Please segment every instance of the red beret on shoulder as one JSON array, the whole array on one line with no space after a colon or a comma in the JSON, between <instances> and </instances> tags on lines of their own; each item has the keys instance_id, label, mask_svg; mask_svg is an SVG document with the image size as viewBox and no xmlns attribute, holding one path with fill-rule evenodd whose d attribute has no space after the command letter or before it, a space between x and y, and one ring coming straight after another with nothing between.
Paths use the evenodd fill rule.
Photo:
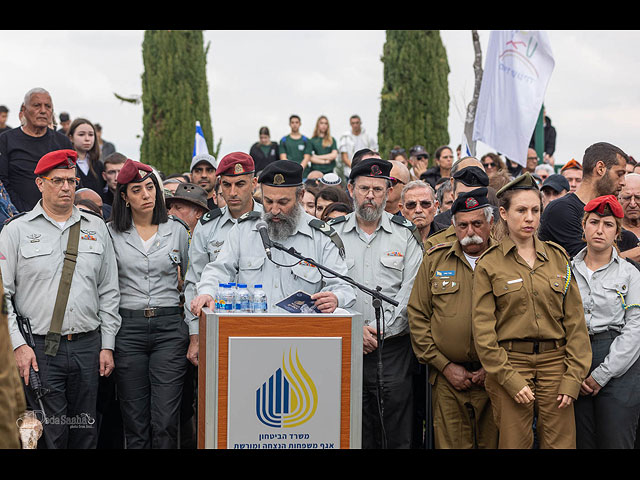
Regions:
<instances>
[{"instance_id":1,"label":"red beret on shoulder","mask_svg":"<svg viewBox=\"0 0 640 480\"><path fill-rule=\"evenodd\" d=\"M74 150L68 149L63 149L50 152L46 154L39 160L33 174L40 175L49 171L55 168L64 168L68 169L75 168L77 159L77 154Z\"/></svg>"},{"instance_id":2,"label":"red beret on shoulder","mask_svg":"<svg viewBox=\"0 0 640 480\"><path fill-rule=\"evenodd\" d=\"M219 176L221 175L234 176L247 174L255 171L255 164L253 158L248 154L241 152L233 152L222 158L223 159L219 162L216 174Z\"/></svg>"},{"instance_id":3,"label":"red beret on shoulder","mask_svg":"<svg viewBox=\"0 0 640 480\"><path fill-rule=\"evenodd\" d=\"M125 184L141 182L147 178L153 171L151 167L145 164L129 159L127 159L117 176L116 180L118 184Z\"/></svg>"},{"instance_id":4,"label":"red beret on shoulder","mask_svg":"<svg viewBox=\"0 0 640 480\"><path fill-rule=\"evenodd\" d=\"M607 195L598 197L590 201L585 205L584 210L586 212L594 212L602 216L609 215L605 213L605 208L608 206L612 215L618 218L623 218L624 214L622 206L614 195Z\"/></svg>"}]
</instances>

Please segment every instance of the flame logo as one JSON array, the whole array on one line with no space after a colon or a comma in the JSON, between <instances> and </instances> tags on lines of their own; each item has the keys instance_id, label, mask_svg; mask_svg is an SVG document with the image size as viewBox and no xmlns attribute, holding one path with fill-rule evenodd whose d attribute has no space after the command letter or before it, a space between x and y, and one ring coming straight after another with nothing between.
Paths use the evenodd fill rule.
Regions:
<instances>
[{"instance_id":1,"label":"flame logo","mask_svg":"<svg viewBox=\"0 0 640 480\"><path fill-rule=\"evenodd\" d=\"M296 349L294 361L290 348L287 360L283 352L282 367L277 369L274 373L256 392L256 414L261 423L267 426L277 428L292 428L303 424L313 417L317 408L318 396L316 387L312 379L304 369L301 363Z\"/></svg>"}]
</instances>

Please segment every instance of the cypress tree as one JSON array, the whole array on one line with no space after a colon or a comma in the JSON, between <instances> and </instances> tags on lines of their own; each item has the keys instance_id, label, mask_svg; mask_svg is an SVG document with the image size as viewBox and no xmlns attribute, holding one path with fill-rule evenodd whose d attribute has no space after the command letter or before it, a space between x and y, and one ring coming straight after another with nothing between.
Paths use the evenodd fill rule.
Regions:
<instances>
[{"instance_id":1,"label":"cypress tree","mask_svg":"<svg viewBox=\"0 0 640 480\"><path fill-rule=\"evenodd\" d=\"M417 30L407 31L399 31L387 30L382 59L384 66L384 81L381 93L381 106L378 129L378 143L381 154L385 159L393 146L398 145L408 149L417 144L423 145L430 154L430 164L433 165L433 152L440 146L449 143L448 124L449 98L447 77L450 70L445 49L438 31Z\"/></svg>"},{"instance_id":2,"label":"cypress tree","mask_svg":"<svg viewBox=\"0 0 640 480\"><path fill-rule=\"evenodd\" d=\"M203 43L203 32L199 31L145 31L143 46L144 72L142 76L143 128L144 135L141 144L140 161L152 165L166 174L188 171L192 157L195 131L195 122L200 121L209 152L215 154L212 149L213 137L206 74L206 52Z\"/></svg>"}]
</instances>

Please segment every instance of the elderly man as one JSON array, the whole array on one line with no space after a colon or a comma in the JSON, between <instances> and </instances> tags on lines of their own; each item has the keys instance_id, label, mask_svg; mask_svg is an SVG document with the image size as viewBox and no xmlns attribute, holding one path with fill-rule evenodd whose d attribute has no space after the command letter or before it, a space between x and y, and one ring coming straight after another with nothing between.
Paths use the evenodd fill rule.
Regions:
<instances>
[{"instance_id":1,"label":"elderly man","mask_svg":"<svg viewBox=\"0 0 640 480\"><path fill-rule=\"evenodd\" d=\"M540 186L549 176L554 174L554 170L552 166L548 164L540 164L535 168L534 173L536 175L540 178L541 181Z\"/></svg>"},{"instance_id":2,"label":"elderly man","mask_svg":"<svg viewBox=\"0 0 640 480\"><path fill-rule=\"evenodd\" d=\"M411 447L413 420L413 374L417 366L410 344L406 312L406 305L411 289L414 277L422 257L422 247L414 225L403 217L392 215L384 210L391 183L389 179L392 167L390 161L375 159L365 159L353 167L349 179L348 188L354 203L354 213L332 220L331 224L345 244L346 260L349 276L356 281L372 289L379 285L381 293L396 300L399 306L382 303L381 332L377 330L375 311L370 296L358 290L353 310L361 312L364 318L363 345L364 354L363 365L362 448L407 448ZM380 425L378 385L377 378L378 348L381 348L384 413L384 423ZM385 443L380 439L384 431Z\"/></svg>"},{"instance_id":3,"label":"elderly man","mask_svg":"<svg viewBox=\"0 0 640 480\"><path fill-rule=\"evenodd\" d=\"M47 443L58 448L95 448L97 444L96 404L99 376L108 376L114 369L113 351L121 320L118 310L120 299L117 266L111 238L103 220L94 215L81 212L73 204L77 182L75 167L76 151L60 150L45 154L35 168L36 184L43 197L31 211L15 217L7 223L0 235L0 265L3 283L7 298L13 298L15 307L6 301L9 318L9 328L18 370L25 383L29 382L30 367L39 372L43 385L51 391L45 398L46 413L50 421L43 433L49 437ZM31 321L36 346L35 351L27 345L18 328L16 317L18 313ZM30 389L26 389L28 402L33 408L37 405ZM61 279L63 270L71 275L70 284Z\"/></svg>"},{"instance_id":4,"label":"elderly man","mask_svg":"<svg viewBox=\"0 0 640 480\"><path fill-rule=\"evenodd\" d=\"M337 308L349 307L355 300L354 288L343 280L330 276L322 276L318 268L310 263L297 261L294 257L278 249L271 249L271 259L260 247L263 242L255 224L261 219L266 223L269 238L287 248L291 248L342 275L347 275L347 267L340 254L342 243L333 230L324 223L304 212L301 202L304 187L302 181L303 168L299 163L286 160L278 160L270 164L262 171L258 180L261 186L264 211L259 218L251 212L242 216L231 229L215 260L207 264L196 287L198 295L190 303L192 314L199 315L203 306L214 307L214 297L218 284L233 281L249 285L262 284L267 296L270 312L278 311L277 303L300 290L310 294L317 308L324 313L331 313Z\"/></svg>"},{"instance_id":5,"label":"elderly man","mask_svg":"<svg viewBox=\"0 0 640 480\"><path fill-rule=\"evenodd\" d=\"M389 192L385 209L386 212L396 215L402 215L401 206L401 194L405 185L406 185L412 180L408 169L402 162L394 160L390 160L392 167L390 175L392 184L392 187Z\"/></svg>"},{"instance_id":6,"label":"elderly man","mask_svg":"<svg viewBox=\"0 0 640 480\"><path fill-rule=\"evenodd\" d=\"M190 232L193 232L198 221L204 214L208 212L207 197L207 192L201 187L197 185L189 183L180 183L173 194L165 199L168 214L176 216L185 222L188 226Z\"/></svg>"},{"instance_id":7,"label":"elderly man","mask_svg":"<svg viewBox=\"0 0 640 480\"><path fill-rule=\"evenodd\" d=\"M493 210L487 199L487 188L483 187L461 194L451 207L456 237L454 242L437 245L429 249L425 255L415 280L407 308L413 349L419 361L430 366L429 381L432 386L432 403L435 447L460 449L483 448L497 448L498 431L493 419L490 401L484 387L485 372L476 354L472 332L471 309L471 294L476 260L493 244L490 233L493 222Z\"/></svg>"},{"instance_id":8,"label":"elderly man","mask_svg":"<svg viewBox=\"0 0 640 480\"><path fill-rule=\"evenodd\" d=\"M62 133L51 130L48 126L53 121L53 104L50 94L42 88L34 88L26 93L20 109L21 116L24 120L24 125L6 132L0 137L0 180L5 186L13 204L21 212L32 210L41 197L35 181L36 177L33 172L38 162L46 153L61 149L73 149L70 139Z\"/></svg>"},{"instance_id":9,"label":"elderly man","mask_svg":"<svg viewBox=\"0 0 640 480\"><path fill-rule=\"evenodd\" d=\"M623 208L624 216L622 222L622 227L634 233L640 242L640 174L634 173L630 173L625 176L625 184L619 195L620 202Z\"/></svg>"},{"instance_id":10,"label":"elderly man","mask_svg":"<svg viewBox=\"0 0 640 480\"><path fill-rule=\"evenodd\" d=\"M222 195L228 203L224 207L214 209L205 214L192 230L192 236L189 252L190 264L185 277L185 320L189 324L190 344L187 356L194 365L198 365L198 317L191 312L190 307L191 302L196 296L196 284L200 281L202 273L208 263L215 261L232 227L237 224L240 217L258 219L263 211L262 206L253 199L252 193L257 181L255 174L255 166L252 156L242 152L232 152L221 159L218 170L218 177L222 190Z\"/></svg>"},{"instance_id":11,"label":"elderly man","mask_svg":"<svg viewBox=\"0 0 640 480\"><path fill-rule=\"evenodd\" d=\"M217 166L215 157L208 154L199 154L193 157L190 168L192 184L193 183L200 186L207 192L207 201L209 209L213 209L217 206L215 200L215 194L216 170Z\"/></svg>"},{"instance_id":12,"label":"elderly man","mask_svg":"<svg viewBox=\"0 0 640 480\"><path fill-rule=\"evenodd\" d=\"M415 180L410 182L402 189L400 205L402 216L412 222L417 228L424 243L429 235L436 234L433 220L439 205L435 197L435 193L429 184L421 180Z\"/></svg>"},{"instance_id":13,"label":"elderly man","mask_svg":"<svg viewBox=\"0 0 640 480\"><path fill-rule=\"evenodd\" d=\"M574 159L570 159L561 169L560 173L568 180L570 187L569 193L575 193L577 189L582 181L583 175L583 170L582 165Z\"/></svg>"},{"instance_id":14,"label":"elderly man","mask_svg":"<svg viewBox=\"0 0 640 480\"><path fill-rule=\"evenodd\" d=\"M105 220L109 220L112 211L111 205L104 204L101 196L96 192L88 188L82 188L76 191L74 203L78 208L87 210L97 214Z\"/></svg>"}]
</instances>

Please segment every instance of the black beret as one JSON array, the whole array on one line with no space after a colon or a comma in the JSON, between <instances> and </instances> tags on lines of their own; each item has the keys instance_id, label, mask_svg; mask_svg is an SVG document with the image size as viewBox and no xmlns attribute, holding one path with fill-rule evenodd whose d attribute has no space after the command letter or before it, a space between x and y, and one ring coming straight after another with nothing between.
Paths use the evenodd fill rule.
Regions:
<instances>
[{"instance_id":1,"label":"black beret","mask_svg":"<svg viewBox=\"0 0 640 480\"><path fill-rule=\"evenodd\" d=\"M262 171L259 177L258 182L265 185L281 187L285 187L298 186L303 184L302 179L303 169L300 163L289 160L277 160L267 165Z\"/></svg>"},{"instance_id":2,"label":"black beret","mask_svg":"<svg viewBox=\"0 0 640 480\"><path fill-rule=\"evenodd\" d=\"M538 186L536 181L532 175L527 172L508 183L498 190L496 195L499 197L504 193L509 190L516 189L533 189L538 190Z\"/></svg>"},{"instance_id":3,"label":"black beret","mask_svg":"<svg viewBox=\"0 0 640 480\"><path fill-rule=\"evenodd\" d=\"M390 161L374 158L366 158L359 162L356 166L352 167L349 177L350 180L354 180L357 176L377 177L389 179L392 166Z\"/></svg>"},{"instance_id":4,"label":"black beret","mask_svg":"<svg viewBox=\"0 0 640 480\"><path fill-rule=\"evenodd\" d=\"M453 176L454 179L462 183L467 186L485 187L489 185L489 179L487 174L480 168L476 166L469 166L457 171Z\"/></svg>"},{"instance_id":5,"label":"black beret","mask_svg":"<svg viewBox=\"0 0 640 480\"><path fill-rule=\"evenodd\" d=\"M458 212L465 212L472 211L483 208L490 205L487 196L489 190L485 187L482 187L460 194L453 203L451 209L451 214L453 215Z\"/></svg>"}]
</instances>

